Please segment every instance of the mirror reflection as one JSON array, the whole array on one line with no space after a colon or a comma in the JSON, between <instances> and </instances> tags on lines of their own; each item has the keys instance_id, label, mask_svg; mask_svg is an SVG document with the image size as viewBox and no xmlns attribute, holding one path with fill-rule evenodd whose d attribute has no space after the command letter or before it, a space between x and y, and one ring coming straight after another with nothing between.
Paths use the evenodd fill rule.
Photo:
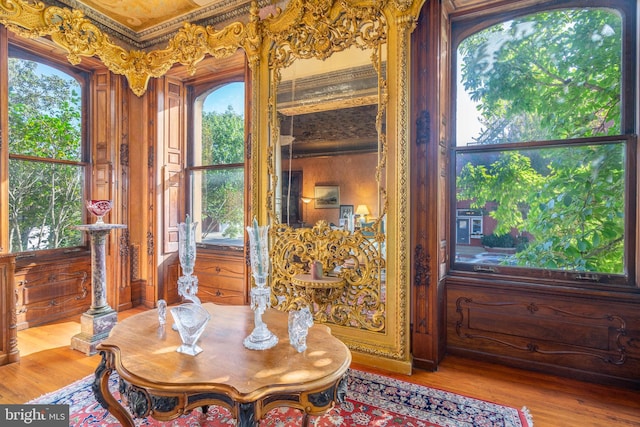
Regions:
<instances>
[{"instance_id":1,"label":"mirror reflection","mask_svg":"<svg viewBox=\"0 0 640 427\"><path fill-rule=\"evenodd\" d=\"M319 221L326 221L329 225L352 231L381 217L383 206L380 194L382 183L376 175L380 161L380 143L376 119L379 109L378 72L376 66L377 56L370 51L353 47L324 59L298 59L281 71L276 100L279 129L279 148L276 159L276 170L281 182L276 200L279 221L291 227L311 227Z\"/></svg>"},{"instance_id":2,"label":"mirror reflection","mask_svg":"<svg viewBox=\"0 0 640 427\"><path fill-rule=\"evenodd\" d=\"M385 183L386 139L384 134L385 106L385 46L381 44L367 48L354 45L325 59L298 58L273 71L271 126L273 164L275 240L272 288L280 308L288 310L309 306L314 314L314 320L379 332L385 330L386 275L385 244L386 196Z\"/></svg>"}]
</instances>

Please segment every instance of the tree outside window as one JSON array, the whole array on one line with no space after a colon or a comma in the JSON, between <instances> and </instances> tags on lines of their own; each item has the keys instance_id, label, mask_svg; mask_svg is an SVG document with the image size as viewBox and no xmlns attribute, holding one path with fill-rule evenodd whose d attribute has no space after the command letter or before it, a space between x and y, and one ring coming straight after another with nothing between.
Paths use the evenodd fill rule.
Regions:
<instances>
[{"instance_id":1,"label":"tree outside window","mask_svg":"<svg viewBox=\"0 0 640 427\"><path fill-rule=\"evenodd\" d=\"M199 118L191 154L193 166L189 167L191 210L194 220L199 223L198 243L227 246L244 246L244 147L245 143L244 124L244 83L232 83L221 87L202 97L197 104L196 112Z\"/></svg>"},{"instance_id":2,"label":"tree outside window","mask_svg":"<svg viewBox=\"0 0 640 427\"><path fill-rule=\"evenodd\" d=\"M73 247L83 244L83 234L71 226L83 223L83 211L84 164L82 160L82 124L81 85L70 76L37 62L9 57L8 71L9 92L8 96L9 116L9 197L10 251L15 252Z\"/></svg>"},{"instance_id":3,"label":"tree outside window","mask_svg":"<svg viewBox=\"0 0 640 427\"><path fill-rule=\"evenodd\" d=\"M626 162L635 142L632 136L625 134L625 109L630 107L623 105L623 51L623 17L618 10L605 8L552 9L520 17L486 28L463 39L458 46L458 99L456 107L455 188L457 202L487 212L484 235L511 235L518 244L517 252L502 258L501 265L539 269L593 273L590 277L600 280L602 275L625 275L625 238L629 198L627 187L629 177ZM476 265L483 256L456 244L456 260ZM469 126L475 116L477 127ZM487 230L486 224L495 224Z\"/></svg>"}]
</instances>

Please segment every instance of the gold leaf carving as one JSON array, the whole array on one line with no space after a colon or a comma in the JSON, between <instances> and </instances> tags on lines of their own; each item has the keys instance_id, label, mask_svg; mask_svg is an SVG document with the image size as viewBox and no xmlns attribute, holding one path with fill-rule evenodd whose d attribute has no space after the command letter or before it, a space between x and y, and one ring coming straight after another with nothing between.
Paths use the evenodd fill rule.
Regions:
<instances>
[{"instance_id":1,"label":"gold leaf carving","mask_svg":"<svg viewBox=\"0 0 640 427\"><path fill-rule=\"evenodd\" d=\"M67 51L67 57L70 63L76 65L81 62L81 57L98 56L108 69L114 73L126 76L132 90L138 97L145 93L150 78L163 76L174 64L179 63L187 66L192 73L196 65L207 54L217 57L231 56L239 48L247 46L253 53L260 39L256 5L252 3L250 23L246 26L238 22L233 23L218 32L211 27L204 27L186 23L169 42L167 48L150 52L138 51L128 51L113 43L110 38L99 30L81 11L56 7L47 7L42 3L31 3L25 0L5 0L0 3L0 23L16 34L29 38L48 36L58 45Z\"/></svg>"},{"instance_id":2,"label":"gold leaf carving","mask_svg":"<svg viewBox=\"0 0 640 427\"><path fill-rule=\"evenodd\" d=\"M288 66L296 58L312 58L325 59L334 53L355 45L361 48L375 48L386 41L386 27L381 2L341 2L330 0L324 0L312 2L301 0L292 0L284 13L265 21L264 35L273 41L275 47L270 59L270 68L282 68Z\"/></svg>"},{"instance_id":3,"label":"gold leaf carving","mask_svg":"<svg viewBox=\"0 0 640 427\"><path fill-rule=\"evenodd\" d=\"M271 255L273 268L272 279L272 286L277 308L287 310L311 303L315 320L322 323L329 323L375 331L383 331L385 327L385 263L383 251L385 238L378 224L354 233L330 227L326 221L319 221L312 229L306 228L294 229L282 224L273 229L273 244ZM341 289L330 292L320 289L309 291L305 295L299 287L294 285L294 276L309 273L309 264L314 261L320 261L325 275L333 274L343 279L344 285Z\"/></svg>"}]
</instances>

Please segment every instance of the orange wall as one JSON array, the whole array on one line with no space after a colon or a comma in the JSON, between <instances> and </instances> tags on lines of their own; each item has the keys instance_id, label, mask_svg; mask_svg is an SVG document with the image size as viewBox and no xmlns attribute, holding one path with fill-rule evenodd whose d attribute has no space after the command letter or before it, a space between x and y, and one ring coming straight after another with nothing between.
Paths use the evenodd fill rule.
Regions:
<instances>
[{"instance_id":1,"label":"orange wall","mask_svg":"<svg viewBox=\"0 0 640 427\"><path fill-rule=\"evenodd\" d=\"M366 204L370 212L368 218L374 218L379 215L378 202L378 191L375 176L377 161L377 153L368 153L364 154L354 154L315 158L294 159L291 163L291 171L302 171L302 196L314 198L314 186L319 185L338 185L340 190L340 205L353 205L354 212L358 204ZM313 200L306 206L302 203L302 211L304 222L311 225L322 219L337 225L339 221L339 208L325 209L315 209ZM288 161L283 159L283 168L288 166Z\"/></svg>"}]
</instances>

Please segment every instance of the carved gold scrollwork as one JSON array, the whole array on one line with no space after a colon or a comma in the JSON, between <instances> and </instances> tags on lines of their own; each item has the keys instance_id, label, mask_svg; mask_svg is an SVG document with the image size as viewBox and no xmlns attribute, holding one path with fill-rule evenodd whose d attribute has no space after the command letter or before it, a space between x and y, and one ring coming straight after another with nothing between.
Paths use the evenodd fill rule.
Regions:
<instances>
[{"instance_id":1,"label":"carved gold scrollwork","mask_svg":"<svg viewBox=\"0 0 640 427\"><path fill-rule=\"evenodd\" d=\"M385 284L383 279L385 272L385 261L381 251L384 240L384 234L372 228L367 230L368 237L361 233L353 233L340 229L333 229L324 221L320 221L312 228L293 229L281 223L271 231L274 235L272 252L273 272L273 292L277 308L287 310L309 302L313 304L314 319L319 322L329 323L375 331L384 331L385 319ZM324 275L334 275L343 279L344 285L341 289L313 289L311 295L301 296L300 287L295 285L294 277L309 272L309 264L314 261L321 261Z\"/></svg>"},{"instance_id":2,"label":"carved gold scrollwork","mask_svg":"<svg viewBox=\"0 0 640 427\"><path fill-rule=\"evenodd\" d=\"M116 44L84 15L82 11L56 7L47 7L42 3L32 3L21 0L5 0L0 3L0 23L18 35L29 38L48 36L58 45L67 51L67 57L70 63L76 65L81 62L81 57L98 56L107 68L114 73L126 76L132 91L139 96L145 94L150 77L161 77L176 63L186 65L191 72L195 72L195 65L202 60L206 54L219 58L229 56L236 52L238 48L245 47L254 58L260 38L256 3L252 4L250 21L246 26L237 21L218 31L209 26L205 27L186 23L169 42L167 48L150 52L138 51L128 51Z\"/></svg>"},{"instance_id":3,"label":"carved gold scrollwork","mask_svg":"<svg viewBox=\"0 0 640 427\"><path fill-rule=\"evenodd\" d=\"M325 59L334 53L355 45L363 49L376 49L379 45L386 42L386 27L380 3L368 2L350 2L322 1L310 2L302 0L293 0L284 12L267 24L264 29L265 36L273 41L274 48L269 60L269 68L285 68L295 59L306 59L310 58Z\"/></svg>"}]
</instances>

